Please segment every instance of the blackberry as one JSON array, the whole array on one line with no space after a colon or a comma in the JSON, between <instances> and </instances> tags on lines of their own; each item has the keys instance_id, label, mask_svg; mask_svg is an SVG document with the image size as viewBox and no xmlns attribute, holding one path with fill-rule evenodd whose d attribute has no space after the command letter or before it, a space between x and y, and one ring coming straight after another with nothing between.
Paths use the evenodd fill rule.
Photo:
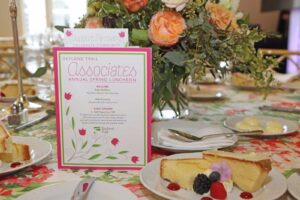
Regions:
<instances>
[{"instance_id":1,"label":"blackberry","mask_svg":"<svg viewBox=\"0 0 300 200\"><path fill-rule=\"evenodd\" d=\"M219 172L215 171L213 171L209 176L210 181L213 182L219 181L221 176Z\"/></svg>"},{"instance_id":2,"label":"blackberry","mask_svg":"<svg viewBox=\"0 0 300 200\"><path fill-rule=\"evenodd\" d=\"M193 189L197 194L201 194L201 195L208 192L210 190L211 182L209 178L204 174L198 174L194 181L193 185Z\"/></svg>"}]
</instances>

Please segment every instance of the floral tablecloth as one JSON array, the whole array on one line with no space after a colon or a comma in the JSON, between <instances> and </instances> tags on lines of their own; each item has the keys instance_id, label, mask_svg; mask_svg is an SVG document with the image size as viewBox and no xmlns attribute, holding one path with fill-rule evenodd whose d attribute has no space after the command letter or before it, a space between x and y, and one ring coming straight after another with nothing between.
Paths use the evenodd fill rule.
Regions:
<instances>
[{"instance_id":1,"label":"floral tablecloth","mask_svg":"<svg viewBox=\"0 0 300 200\"><path fill-rule=\"evenodd\" d=\"M13 135L28 136L34 136L50 142L53 146L53 151L51 156L37 165L33 166L14 174L0 178L0 199L9 200L14 199L23 194L32 190L43 186L68 180L77 180L89 177L95 177L100 181L119 184L129 189L140 199L161 199L143 187L139 180L139 171L122 171L100 170L58 170L56 159L56 127L55 118L52 117L48 120L26 129L17 133L13 132ZM189 119L203 121L210 123L222 123L228 116L242 116L252 114L260 114L270 116L276 116L300 122L300 115L288 113L259 111L258 106L263 105L278 104L289 107L300 106L300 92L278 90L271 93L265 101L263 95L256 91L249 91L235 90L226 86L220 86L222 90L229 93L228 98L220 101L211 101L190 102L190 112ZM294 169L300 166L300 136L297 132L289 136L267 139L258 139L246 137L242 137L236 145L227 149L236 152L247 152L251 151L258 152L268 152L273 162L273 167L275 167L287 177L292 174ZM166 155L170 155L172 153L163 151L159 149L153 149L152 156L153 159ZM54 105L44 104L47 109L53 109ZM281 199L291 199L287 193Z\"/></svg>"}]
</instances>

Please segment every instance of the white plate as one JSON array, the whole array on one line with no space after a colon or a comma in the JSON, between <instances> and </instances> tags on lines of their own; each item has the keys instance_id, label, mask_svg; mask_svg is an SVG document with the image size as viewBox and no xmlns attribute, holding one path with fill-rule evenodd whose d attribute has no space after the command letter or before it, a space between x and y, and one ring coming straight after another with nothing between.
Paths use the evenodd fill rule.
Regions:
<instances>
[{"instance_id":1,"label":"white plate","mask_svg":"<svg viewBox=\"0 0 300 200\"><path fill-rule=\"evenodd\" d=\"M40 93L40 95L39 93L37 97L40 101L41 100L45 102L54 104L55 103L55 99L54 95L52 95L44 93Z\"/></svg>"},{"instance_id":2,"label":"white plate","mask_svg":"<svg viewBox=\"0 0 300 200\"><path fill-rule=\"evenodd\" d=\"M298 126L296 122L289 120L288 120L281 118L266 116L252 116L255 117L260 123L261 127L265 127L265 124L269 121L274 121L278 122L282 124L282 130L284 130L280 133L264 133L256 136L260 137L277 136L278 136L290 134L298 130ZM227 119L224 121L224 125L230 129L234 130L235 131L246 131L244 130L240 130L236 128L236 124L241 121L246 117L244 116L238 116L234 117L231 117Z\"/></svg>"},{"instance_id":3,"label":"white plate","mask_svg":"<svg viewBox=\"0 0 300 200\"><path fill-rule=\"evenodd\" d=\"M288 179L287 182L288 186L288 190L291 195L297 199L300 199L300 175L296 173L292 174Z\"/></svg>"},{"instance_id":4,"label":"white plate","mask_svg":"<svg viewBox=\"0 0 300 200\"><path fill-rule=\"evenodd\" d=\"M187 93L188 97L192 100L219 100L224 99L228 97L227 93L225 93L221 90L224 88L220 89L216 84L216 86L202 85L190 85Z\"/></svg>"},{"instance_id":5,"label":"white plate","mask_svg":"<svg viewBox=\"0 0 300 200\"><path fill-rule=\"evenodd\" d=\"M162 179L159 174L160 164L161 158L152 161L145 166L142 170L140 174L140 179L143 185L148 189L154 193L158 195L167 199L178 200L190 200L201 199L201 195L199 195L193 192L182 189L176 192L168 190L166 187L169 182ZM269 174L268 182L259 190L253 194L255 200L270 200L277 199L285 193L287 189L287 185L285 177L281 173L274 169L273 168ZM201 153L187 153L185 154L176 154L166 158L201 158ZM239 196L241 192L235 185L233 189L228 195L227 199L232 200L239 200L240 198Z\"/></svg>"},{"instance_id":6,"label":"white plate","mask_svg":"<svg viewBox=\"0 0 300 200\"><path fill-rule=\"evenodd\" d=\"M237 141L238 137L234 136L231 138L232 142L232 145L223 143L225 144L216 145L213 147L209 148L201 146L194 147L190 148L179 147L175 146L167 146L161 143L158 135L160 130L162 129L166 130L170 128L179 130L191 133L197 131L198 133L202 132L199 130L208 130L206 129L214 130L219 133L220 131L225 133L230 132L230 131L222 126L215 124L213 125L197 121L198 122L176 119L172 119L174 120L162 121L152 123L152 146L155 147L159 148L172 152L177 152L175 153L184 152L191 152L207 150L212 149L219 149L227 147L234 145ZM201 136L199 135L195 133L195 136Z\"/></svg>"},{"instance_id":7,"label":"white plate","mask_svg":"<svg viewBox=\"0 0 300 200\"><path fill-rule=\"evenodd\" d=\"M51 154L52 150L52 146L49 142L32 137L27 137L13 136L12 138L15 143L25 144L29 145L30 149L31 160L22 162L21 163L23 164L15 168L11 168L10 165L12 163L8 163L2 162L2 163L0 167L0 176L5 175L9 173L15 172L24 168L35 164L41 161Z\"/></svg>"},{"instance_id":8,"label":"white plate","mask_svg":"<svg viewBox=\"0 0 300 200\"><path fill-rule=\"evenodd\" d=\"M79 182L80 181L70 181L56 184L43 187L33 190L17 198L17 200L34 200L32 199L39 200L66 200L71 199L74 190ZM97 200L95 199L104 200L137 200L137 197L127 189L119 185L96 181L92 186L90 190L86 199L89 200Z\"/></svg>"}]
</instances>

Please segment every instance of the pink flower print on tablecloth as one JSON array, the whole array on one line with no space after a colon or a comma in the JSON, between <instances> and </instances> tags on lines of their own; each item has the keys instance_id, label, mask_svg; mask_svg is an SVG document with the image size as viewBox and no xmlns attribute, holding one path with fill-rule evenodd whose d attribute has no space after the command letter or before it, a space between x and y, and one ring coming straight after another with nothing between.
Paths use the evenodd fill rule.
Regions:
<instances>
[{"instance_id":1,"label":"pink flower print on tablecloth","mask_svg":"<svg viewBox=\"0 0 300 200\"><path fill-rule=\"evenodd\" d=\"M64 97L66 100L71 100L72 94L70 92L66 93L68 92L65 92Z\"/></svg>"},{"instance_id":2,"label":"pink flower print on tablecloth","mask_svg":"<svg viewBox=\"0 0 300 200\"><path fill-rule=\"evenodd\" d=\"M7 196L11 195L13 191L11 189L7 189L3 187L0 187L0 196Z\"/></svg>"},{"instance_id":3,"label":"pink flower print on tablecloth","mask_svg":"<svg viewBox=\"0 0 300 200\"><path fill-rule=\"evenodd\" d=\"M244 113L249 110L245 109L227 109L229 110L225 110L224 114L225 112L225 115L229 116L233 116L239 113Z\"/></svg>"},{"instance_id":4,"label":"pink flower print on tablecloth","mask_svg":"<svg viewBox=\"0 0 300 200\"><path fill-rule=\"evenodd\" d=\"M289 108L293 108L300 107L300 102L290 102L285 101L281 102L277 102L272 104L272 106L283 107Z\"/></svg>"}]
</instances>

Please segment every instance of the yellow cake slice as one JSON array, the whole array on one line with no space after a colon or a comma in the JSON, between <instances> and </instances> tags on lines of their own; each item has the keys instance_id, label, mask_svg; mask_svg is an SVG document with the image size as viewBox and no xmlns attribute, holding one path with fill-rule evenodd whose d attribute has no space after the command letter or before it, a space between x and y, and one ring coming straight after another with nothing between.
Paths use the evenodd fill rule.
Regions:
<instances>
[{"instance_id":1,"label":"yellow cake slice","mask_svg":"<svg viewBox=\"0 0 300 200\"><path fill-rule=\"evenodd\" d=\"M0 123L0 153L8 153L12 152L12 148L13 144L12 139L10 135L10 134L6 128L4 124Z\"/></svg>"},{"instance_id":2,"label":"yellow cake slice","mask_svg":"<svg viewBox=\"0 0 300 200\"><path fill-rule=\"evenodd\" d=\"M232 172L232 178L234 183L242 190L248 192L254 192L262 187L268 175L271 170L271 161L263 156L259 156L255 154L247 154L233 153L221 151L203 151L203 158L208 161L213 163L214 162L226 161L230 167Z\"/></svg>"},{"instance_id":3,"label":"yellow cake slice","mask_svg":"<svg viewBox=\"0 0 300 200\"><path fill-rule=\"evenodd\" d=\"M19 144L13 143L12 148L12 152L10 153L0 153L0 160L6 162L10 162L25 161L30 160L30 153L29 146L25 144Z\"/></svg>"},{"instance_id":4,"label":"yellow cake slice","mask_svg":"<svg viewBox=\"0 0 300 200\"><path fill-rule=\"evenodd\" d=\"M189 190L193 190L193 183L196 177L199 173L203 173L207 171L211 167L211 163L199 157L199 159L167 159L162 159L160 165L160 175L162 178L171 182L179 184L181 188L183 188Z\"/></svg>"}]
</instances>

